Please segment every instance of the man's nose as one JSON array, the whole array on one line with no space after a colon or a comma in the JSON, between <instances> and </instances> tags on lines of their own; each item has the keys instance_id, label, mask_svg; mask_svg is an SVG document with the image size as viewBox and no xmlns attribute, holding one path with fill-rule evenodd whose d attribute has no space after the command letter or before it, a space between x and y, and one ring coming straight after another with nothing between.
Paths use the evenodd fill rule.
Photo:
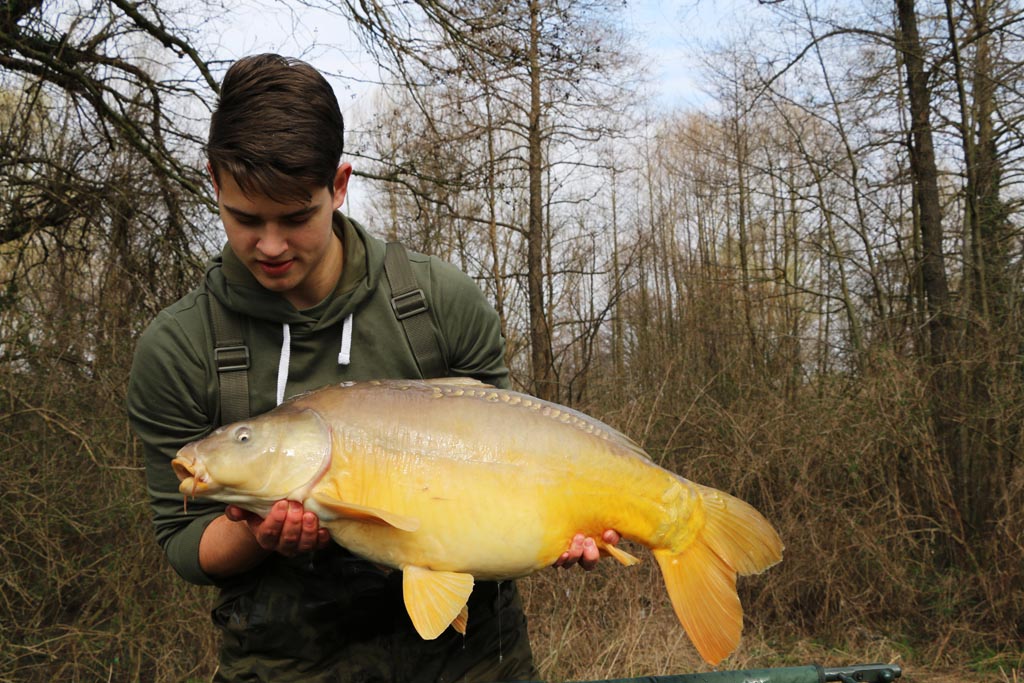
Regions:
<instances>
[{"instance_id":1,"label":"man's nose","mask_svg":"<svg viewBox=\"0 0 1024 683\"><path fill-rule=\"evenodd\" d=\"M258 250L261 254L269 259L273 259L279 257L287 251L287 241L282 231L273 224L268 224L264 229L256 246Z\"/></svg>"}]
</instances>

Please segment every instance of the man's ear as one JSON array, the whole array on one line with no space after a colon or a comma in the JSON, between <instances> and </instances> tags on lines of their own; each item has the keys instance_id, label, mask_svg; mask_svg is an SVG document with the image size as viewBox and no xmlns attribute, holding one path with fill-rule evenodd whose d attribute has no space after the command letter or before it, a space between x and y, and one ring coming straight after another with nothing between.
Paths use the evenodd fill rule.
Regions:
<instances>
[{"instance_id":1,"label":"man's ear","mask_svg":"<svg viewBox=\"0 0 1024 683\"><path fill-rule=\"evenodd\" d=\"M337 210L343 204L347 194L347 186L353 170L351 164L345 163L339 166L336 172L333 185L333 209Z\"/></svg>"},{"instance_id":2,"label":"man's ear","mask_svg":"<svg viewBox=\"0 0 1024 683\"><path fill-rule=\"evenodd\" d=\"M207 161L206 169L210 177L211 182L215 193L215 197L219 199L219 187L216 176L211 163Z\"/></svg>"}]
</instances>

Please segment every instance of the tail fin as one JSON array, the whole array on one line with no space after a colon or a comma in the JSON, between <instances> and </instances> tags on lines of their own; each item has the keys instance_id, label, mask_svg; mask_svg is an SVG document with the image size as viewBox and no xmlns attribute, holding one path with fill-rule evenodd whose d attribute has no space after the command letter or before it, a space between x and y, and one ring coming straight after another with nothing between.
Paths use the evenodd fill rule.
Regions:
<instances>
[{"instance_id":1,"label":"tail fin","mask_svg":"<svg viewBox=\"0 0 1024 683\"><path fill-rule=\"evenodd\" d=\"M741 634L743 612L736 590L736 576L759 573L781 560L783 545L776 532L761 514L745 502L716 490L698 485L705 516L704 524L690 544L676 555L670 549L655 549L653 553L660 566L674 610L701 656L715 666L737 647Z\"/></svg>"}]
</instances>

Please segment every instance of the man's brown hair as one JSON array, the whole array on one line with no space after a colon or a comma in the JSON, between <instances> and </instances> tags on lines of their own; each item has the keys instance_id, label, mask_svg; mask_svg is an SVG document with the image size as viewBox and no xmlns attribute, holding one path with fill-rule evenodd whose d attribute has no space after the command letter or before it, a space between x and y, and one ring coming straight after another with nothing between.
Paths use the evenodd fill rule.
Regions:
<instances>
[{"instance_id":1,"label":"man's brown hair","mask_svg":"<svg viewBox=\"0 0 1024 683\"><path fill-rule=\"evenodd\" d=\"M240 59L229 68L223 80L218 104L212 115L206 152L215 179L219 182L221 171L228 171L245 194L261 194L277 201L309 200L309 187L325 186L333 192L333 183L343 150L344 124L337 99L330 85L319 71L303 61L274 54L259 54Z\"/></svg>"}]
</instances>

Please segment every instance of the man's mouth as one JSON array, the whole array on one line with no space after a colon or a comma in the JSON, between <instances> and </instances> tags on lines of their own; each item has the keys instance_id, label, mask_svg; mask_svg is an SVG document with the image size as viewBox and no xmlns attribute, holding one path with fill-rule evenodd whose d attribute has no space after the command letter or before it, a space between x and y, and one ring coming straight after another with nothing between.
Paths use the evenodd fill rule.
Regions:
<instances>
[{"instance_id":1,"label":"man's mouth","mask_svg":"<svg viewBox=\"0 0 1024 683\"><path fill-rule=\"evenodd\" d=\"M289 271L294 262L293 258L285 261L265 261L261 260L257 262L261 270L267 275L273 277L281 276Z\"/></svg>"}]
</instances>

